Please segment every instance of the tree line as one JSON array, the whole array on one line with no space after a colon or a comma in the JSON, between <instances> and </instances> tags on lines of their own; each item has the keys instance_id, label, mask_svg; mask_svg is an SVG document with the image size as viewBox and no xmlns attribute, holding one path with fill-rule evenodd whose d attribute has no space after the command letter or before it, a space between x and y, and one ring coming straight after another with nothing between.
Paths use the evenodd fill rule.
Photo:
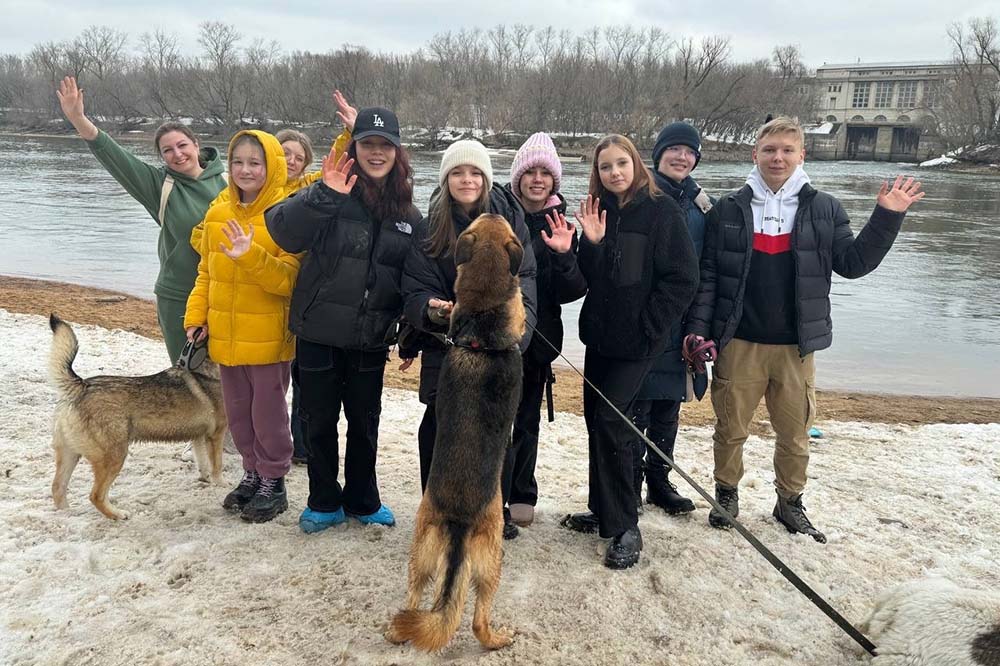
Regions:
<instances>
[{"instance_id":1,"label":"tree line","mask_svg":"<svg viewBox=\"0 0 1000 666\"><path fill-rule=\"evenodd\" d=\"M199 53L183 54L176 36L160 30L132 37L109 26L91 26L71 41L38 43L28 54L0 54L0 122L26 129L49 127L61 115L54 91L63 75L75 75L86 91L88 112L110 129L128 130L159 119L193 118L200 130L224 135L240 127L301 126L325 139L337 131L330 93L339 87L354 104L392 107L407 127L421 128L424 142L435 148L441 130L450 126L482 130L488 143L507 144L528 133L541 130L563 135L562 143L612 131L624 133L647 145L661 126L677 118L690 121L704 133L730 140L750 136L768 114L787 114L808 122L816 117L817 96L797 45L775 45L771 58L742 62L733 59L730 38L718 35L696 39L655 28L642 29L626 26L595 27L581 34L520 24L439 33L411 54L379 53L349 43L332 52L284 51L278 42L245 38L234 25L209 20L198 27ZM931 124L952 146L1000 139L1000 40L996 18L974 18L946 29L956 67Z\"/></svg>"},{"instance_id":2,"label":"tree line","mask_svg":"<svg viewBox=\"0 0 1000 666\"><path fill-rule=\"evenodd\" d=\"M376 53L362 46L346 45L327 53L285 52L276 41L248 40L232 25L208 20L199 26L197 55L183 54L176 36L159 30L132 38L125 32L106 26L91 26L71 41L39 43L27 55L0 54L0 104L6 125L45 126L61 116L54 92L61 77L73 74L86 90L88 113L114 129L130 130L151 119L190 118L222 133L246 126L298 125L332 130L335 120L330 94L336 87L357 105L381 105L394 109L406 126L426 129L429 143L435 143L439 130L451 126L487 131L488 139L501 144L506 136L542 130L574 137L616 131L646 139L672 119L690 119L705 133L740 138L757 127L767 113L786 113L811 119L814 101L797 46L776 46L770 60L735 62L728 37L711 36L700 39L670 35L657 28L605 27L575 35L566 30L500 25L488 30L466 29L438 34L410 54Z\"/></svg>"}]
</instances>

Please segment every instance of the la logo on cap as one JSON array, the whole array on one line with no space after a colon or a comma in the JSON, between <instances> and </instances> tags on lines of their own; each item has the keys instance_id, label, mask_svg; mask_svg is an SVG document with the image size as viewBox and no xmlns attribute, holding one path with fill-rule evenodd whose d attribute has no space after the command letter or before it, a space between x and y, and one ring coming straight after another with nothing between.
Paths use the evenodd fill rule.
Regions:
<instances>
[{"instance_id":1,"label":"la logo on cap","mask_svg":"<svg viewBox=\"0 0 1000 666\"><path fill-rule=\"evenodd\" d=\"M373 114L374 116L373 125L377 127L384 127L384 122L380 117L378 114Z\"/></svg>"}]
</instances>

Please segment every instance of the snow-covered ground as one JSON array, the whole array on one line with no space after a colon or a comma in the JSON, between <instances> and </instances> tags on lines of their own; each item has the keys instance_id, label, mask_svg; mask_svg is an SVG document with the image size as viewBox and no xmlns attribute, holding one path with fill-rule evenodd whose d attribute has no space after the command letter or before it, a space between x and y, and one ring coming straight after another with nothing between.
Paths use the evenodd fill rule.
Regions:
<instances>
[{"instance_id":1,"label":"snow-covered ground","mask_svg":"<svg viewBox=\"0 0 1000 666\"><path fill-rule=\"evenodd\" d=\"M305 471L297 466L288 477L291 509L269 525L248 525L221 510L220 502L229 488L198 484L192 464L181 462L177 444L136 444L111 494L131 516L118 524L103 517L88 503L91 469L81 463L70 486L70 509L56 512L48 495L53 467L48 441L54 396L44 377L50 337L45 318L0 312L0 387L0 664L162 664L496 664L821 665L866 663L869 658L734 533L709 528L705 501L692 516L676 519L650 508L640 520L646 546L639 566L617 573L602 567L603 541L557 527L563 513L585 507L587 482L586 441L582 418L559 413L554 424L544 424L537 476L541 493L536 523L504 547L504 573L494 612L495 622L517 629L515 645L497 653L482 652L470 631L471 607L453 643L438 657L385 643L382 630L404 600L407 557L419 495L416 432L422 408L412 393L387 390L383 404L379 472L383 500L395 510L399 525L390 529L349 524L307 537L295 525L308 486ZM788 533L772 520L771 441L748 441L741 516L751 530L853 622L862 620L877 592L933 570L967 587L1000 589L1000 425L909 427L820 421L825 438L816 441L805 502L815 523L829 535L827 546ZM82 348L75 367L80 374L148 374L162 369L162 343L122 332L76 325ZM694 477L707 483L711 477L711 432L703 428L681 428L676 455ZM238 460L227 454L225 475L230 484L239 478Z\"/></svg>"}]
</instances>

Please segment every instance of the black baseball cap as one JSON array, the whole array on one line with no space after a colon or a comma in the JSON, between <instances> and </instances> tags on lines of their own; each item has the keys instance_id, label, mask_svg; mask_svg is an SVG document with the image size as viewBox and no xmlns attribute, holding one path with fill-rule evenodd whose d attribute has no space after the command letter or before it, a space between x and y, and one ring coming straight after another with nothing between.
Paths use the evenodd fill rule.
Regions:
<instances>
[{"instance_id":1,"label":"black baseball cap","mask_svg":"<svg viewBox=\"0 0 1000 666\"><path fill-rule=\"evenodd\" d=\"M355 121L352 139L356 141L369 136L379 136L385 138L398 148L401 144L400 131L398 120L393 112L383 107L371 107L360 110Z\"/></svg>"}]
</instances>

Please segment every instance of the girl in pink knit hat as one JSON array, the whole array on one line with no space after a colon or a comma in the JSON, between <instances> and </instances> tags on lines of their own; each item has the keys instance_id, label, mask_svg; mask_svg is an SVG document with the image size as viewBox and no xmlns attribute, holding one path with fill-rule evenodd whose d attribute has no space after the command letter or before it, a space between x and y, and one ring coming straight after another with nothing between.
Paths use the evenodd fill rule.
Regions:
<instances>
[{"instance_id":1,"label":"girl in pink knit hat","mask_svg":"<svg viewBox=\"0 0 1000 666\"><path fill-rule=\"evenodd\" d=\"M536 332L523 356L523 377L522 396L515 419L512 440L501 476L501 489L505 506L504 538L511 539L518 535L518 527L532 524L538 492L534 476L540 427L540 410L543 392L553 379L551 364L564 344L560 305L578 299L586 293L586 282L576 263L577 240L574 227L565 220L566 203L559 191L562 172L561 163L551 138L542 132L531 135L518 150L511 167L511 181L506 187L525 209L525 221L530 232L532 250L537 262L536 278L538 317Z\"/></svg>"}]
</instances>

